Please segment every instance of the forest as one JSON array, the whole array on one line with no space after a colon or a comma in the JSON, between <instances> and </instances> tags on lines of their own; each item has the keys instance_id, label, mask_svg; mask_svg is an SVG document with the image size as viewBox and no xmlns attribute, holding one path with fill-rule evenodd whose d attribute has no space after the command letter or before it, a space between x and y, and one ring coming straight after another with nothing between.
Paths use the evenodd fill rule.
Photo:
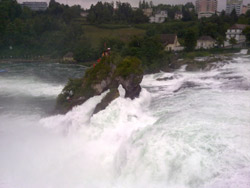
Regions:
<instances>
[{"instance_id":1,"label":"forest","mask_svg":"<svg viewBox=\"0 0 250 188\"><path fill-rule=\"evenodd\" d=\"M74 59L78 62L83 62L96 61L106 46L110 47L114 53L124 56L136 56L141 59L146 67L153 67L160 63L164 58L168 59L172 54L165 52L159 36L162 34L177 34L181 44L186 47L186 51L193 51L199 36L208 35L214 38L217 42L218 46L222 46L225 39L226 30L235 23L246 24L250 24L250 11L245 15L237 16L235 10L230 15L226 15L224 11L219 15L215 15L209 18L203 18L198 20L194 10L194 5L191 3L181 6L176 5L174 6L161 4L156 6L151 2L140 1L139 6L135 11L129 3L124 3L118 2L114 3L100 2L91 6L89 10L84 10L79 6L72 6L64 5L52 0L50 2L47 10L42 12L35 12L18 4L16 0L1 0L0 5L0 59L13 58L23 58L27 59L37 57L60 59L69 52L74 53ZM148 23L148 19L143 13L143 8L148 8L152 7L154 12L161 10L168 10L169 17L163 24L152 24ZM119 35L122 28L133 30L126 40L123 34ZM184 14L182 20L174 20L175 13L180 11ZM94 28L100 37L95 36L88 37L91 33L87 28ZM88 12L88 17L84 20L81 16L81 12ZM250 28L245 31L248 38L250 38ZM107 36L102 37L103 31L107 32ZM116 34L108 34L112 32Z\"/></svg>"}]
</instances>

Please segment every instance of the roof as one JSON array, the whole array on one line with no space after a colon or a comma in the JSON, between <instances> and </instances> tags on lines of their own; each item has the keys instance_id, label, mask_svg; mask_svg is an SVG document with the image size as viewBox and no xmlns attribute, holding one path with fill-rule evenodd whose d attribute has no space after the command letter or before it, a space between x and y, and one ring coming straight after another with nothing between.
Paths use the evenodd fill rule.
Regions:
<instances>
[{"instance_id":1,"label":"roof","mask_svg":"<svg viewBox=\"0 0 250 188\"><path fill-rule=\"evenodd\" d=\"M162 14L160 15L167 14L168 14L168 11L166 10L159 10L155 13L158 14Z\"/></svg>"},{"instance_id":2,"label":"roof","mask_svg":"<svg viewBox=\"0 0 250 188\"><path fill-rule=\"evenodd\" d=\"M247 26L248 25L240 24L236 24L234 25L229 29L237 29L244 30Z\"/></svg>"},{"instance_id":3,"label":"roof","mask_svg":"<svg viewBox=\"0 0 250 188\"><path fill-rule=\"evenodd\" d=\"M161 41L164 45L173 44L174 44L175 40L177 36L176 34L162 34L161 37Z\"/></svg>"},{"instance_id":4,"label":"roof","mask_svg":"<svg viewBox=\"0 0 250 188\"><path fill-rule=\"evenodd\" d=\"M197 40L208 41L215 41L212 37L208 36L202 36Z\"/></svg>"}]
</instances>

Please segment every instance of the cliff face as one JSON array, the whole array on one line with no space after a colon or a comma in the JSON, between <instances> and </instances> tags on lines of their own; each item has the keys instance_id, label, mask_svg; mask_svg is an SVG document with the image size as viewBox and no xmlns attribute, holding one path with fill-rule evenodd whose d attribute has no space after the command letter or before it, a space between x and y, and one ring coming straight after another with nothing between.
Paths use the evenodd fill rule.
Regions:
<instances>
[{"instance_id":1,"label":"cliff face","mask_svg":"<svg viewBox=\"0 0 250 188\"><path fill-rule=\"evenodd\" d=\"M97 105L93 113L97 113L102 110L106 108L110 102L111 102L119 96L118 88L120 84L125 90L125 97L133 99L139 96L141 89L140 84L142 80L143 76L143 72L140 60L134 57L127 57L118 63L114 63L114 60L109 56L102 58L101 62L94 67L87 70L84 77L81 79L70 79L68 83L65 87L60 95L58 96L56 108L56 113L66 113L71 110L74 106L83 104L85 101L94 96L99 95L108 90L110 90L108 94L104 97L100 104Z\"/></svg>"}]
</instances>

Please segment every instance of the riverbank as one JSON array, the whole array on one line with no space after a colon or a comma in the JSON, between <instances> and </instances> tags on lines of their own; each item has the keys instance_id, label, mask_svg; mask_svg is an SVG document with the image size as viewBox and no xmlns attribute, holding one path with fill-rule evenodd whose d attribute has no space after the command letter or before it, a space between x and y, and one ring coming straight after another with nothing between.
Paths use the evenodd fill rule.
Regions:
<instances>
[{"instance_id":1,"label":"riverbank","mask_svg":"<svg viewBox=\"0 0 250 188\"><path fill-rule=\"evenodd\" d=\"M9 58L11 59L0 59L0 63L7 63L11 62L16 63L37 63L35 62L40 63L44 62L48 63L47 62L53 63L57 63L61 60L57 59L23 59L19 58L15 59Z\"/></svg>"},{"instance_id":2,"label":"riverbank","mask_svg":"<svg viewBox=\"0 0 250 188\"><path fill-rule=\"evenodd\" d=\"M216 62L223 62L231 60L233 56L241 51L243 49L237 48L238 49L234 48L235 49L218 49L202 50L190 52L183 52L176 54L175 55L171 57L170 62L167 66L158 68L160 69L152 73L156 73L160 71L168 72L172 72L178 69L184 65L186 65L186 70L189 71L209 70L216 66Z\"/></svg>"},{"instance_id":3,"label":"riverbank","mask_svg":"<svg viewBox=\"0 0 250 188\"><path fill-rule=\"evenodd\" d=\"M161 71L168 72L172 72L184 65L187 65L186 69L189 71L210 70L214 65L217 62L221 62L226 60L230 60L231 56L235 55L235 54L240 52L241 48L236 48L238 49L218 49L204 50L189 52L174 53L169 57L162 61L165 62L160 64L153 70L147 71L146 72L146 69L144 74L149 74L156 73ZM8 59L0 59L0 63L7 63L11 62L16 63L53 63L68 64L72 64L79 65L87 67L92 67L95 62L94 61L84 62L68 62L58 58L37 58L31 59L15 58L12 58Z\"/></svg>"}]
</instances>

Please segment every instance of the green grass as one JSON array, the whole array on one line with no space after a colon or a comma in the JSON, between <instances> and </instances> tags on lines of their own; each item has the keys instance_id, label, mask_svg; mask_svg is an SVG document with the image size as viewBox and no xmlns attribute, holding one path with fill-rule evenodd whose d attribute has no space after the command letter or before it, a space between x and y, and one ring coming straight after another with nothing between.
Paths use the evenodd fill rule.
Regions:
<instances>
[{"instance_id":1,"label":"green grass","mask_svg":"<svg viewBox=\"0 0 250 188\"><path fill-rule=\"evenodd\" d=\"M119 39L124 42L128 42L131 37L135 35L140 36L138 35L143 35L145 34L145 30L141 29L133 28L134 27L128 28L111 29L101 28L96 26L90 25L83 25L86 38L90 40L92 45L94 48L98 47L99 43L100 42L102 38L110 38L110 37Z\"/></svg>"},{"instance_id":2,"label":"green grass","mask_svg":"<svg viewBox=\"0 0 250 188\"><path fill-rule=\"evenodd\" d=\"M199 50L191 52L184 52L181 54L181 58L188 59L193 59L197 57L205 57L213 55L219 54L223 55L224 54L236 53L240 51L242 49L236 48L231 48L227 49L223 48L212 48L214 49L204 50Z\"/></svg>"},{"instance_id":3,"label":"green grass","mask_svg":"<svg viewBox=\"0 0 250 188\"><path fill-rule=\"evenodd\" d=\"M212 54L208 51L194 51L192 52L185 52L182 54L182 58L187 59L193 59L197 57L204 57L209 56Z\"/></svg>"},{"instance_id":4,"label":"green grass","mask_svg":"<svg viewBox=\"0 0 250 188\"><path fill-rule=\"evenodd\" d=\"M101 25L96 25L96 27L104 29L118 29L131 28L132 26L131 25L123 24L99 24Z\"/></svg>"}]
</instances>

